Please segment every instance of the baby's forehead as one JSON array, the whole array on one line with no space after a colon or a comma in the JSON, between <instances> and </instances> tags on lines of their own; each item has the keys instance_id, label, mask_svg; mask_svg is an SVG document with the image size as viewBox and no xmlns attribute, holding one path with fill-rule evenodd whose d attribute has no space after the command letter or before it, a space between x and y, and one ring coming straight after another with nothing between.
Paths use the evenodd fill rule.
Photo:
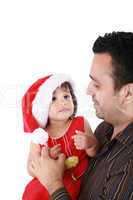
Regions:
<instances>
[{"instance_id":1,"label":"baby's forehead","mask_svg":"<svg viewBox=\"0 0 133 200\"><path fill-rule=\"evenodd\" d=\"M69 87L65 86L60 86L56 88L53 93L54 94L58 92L63 92L70 93Z\"/></svg>"}]
</instances>

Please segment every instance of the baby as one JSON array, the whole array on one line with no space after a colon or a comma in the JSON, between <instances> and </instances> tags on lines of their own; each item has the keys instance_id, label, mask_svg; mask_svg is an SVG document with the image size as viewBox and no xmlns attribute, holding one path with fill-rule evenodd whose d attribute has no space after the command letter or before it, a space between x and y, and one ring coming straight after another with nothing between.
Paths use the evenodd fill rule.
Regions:
<instances>
[{"instance_id":1,"label":"baby","mask_svg":"<svg viewBox=\"0 0 133 200\"><path fill-rule=\"evenodd\" d=\"M42 145L47 145L50 149L50 154L53 159L57 158L60 152L63 152L66 156L66 160L65 162L66 168L63 179L64 184L70 195L72 200L76 200L80 190L81 179L87 168L89 163L89 157L95 156L99 147L99 143L93 134L89 125L86 119L82 116L75 116L77 109L77 100L75 95L75 91L74 84L70 77L64 74L53 74L45 77L36 81L28 90L24 96L22 102L23 118L24 124L24 128L25 132L29 132L33 134L33 139L30 146L30 151L28 161L28 168L29 174L34 177L28 184L25 189L22 199L25 200L49 200L49 194L45 187L41 185L37 178L31 172L29 167L32 161L34 154L40 153ZM40 143L40 148L35 144L36 143Z\"/></svg>"}]
</instances>

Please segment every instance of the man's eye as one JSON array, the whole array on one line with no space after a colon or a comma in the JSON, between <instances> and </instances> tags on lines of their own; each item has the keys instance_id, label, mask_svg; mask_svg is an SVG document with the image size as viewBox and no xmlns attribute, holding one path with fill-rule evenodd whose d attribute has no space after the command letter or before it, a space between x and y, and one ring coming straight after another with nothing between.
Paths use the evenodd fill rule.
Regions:
<instances>
[{"instance_id":1,"label":"man's eye","mask_svg":"<svg viewBox=\"0 0 133 200\"><path fill-rule=\"evenodd\" d=\"M99 88L99 85L98 84L94 84L95 89L96 88Z\"/></svg>"},{"instance_id":2,"label":"man's eye","mask_svg":"<svg viewBox=\"0 0 133 200\"><path fill-rule=\"evenodd\" d=\"M56 97L54 95L52 98L52 102L56 100Z\"/></svg>"}]
</instances>

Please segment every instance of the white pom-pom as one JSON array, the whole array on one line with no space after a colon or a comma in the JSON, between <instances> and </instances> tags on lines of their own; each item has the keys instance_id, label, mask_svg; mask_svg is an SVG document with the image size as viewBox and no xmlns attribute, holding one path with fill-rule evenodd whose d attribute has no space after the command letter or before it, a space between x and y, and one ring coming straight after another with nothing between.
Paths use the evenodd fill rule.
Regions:
<instances>
[{"instance_id":1,"label":"white pom-pom","mask_svg":"<svg viewBox=\"0 0 133 200\"><path fill-rule=\"evenodd\" d=\"M43 145L47 145L48 138L48 134L44 129L40 128L36 129L35 130L32 134L31 142L32 141L34 143Z\"/></svg>"}]
</instances>

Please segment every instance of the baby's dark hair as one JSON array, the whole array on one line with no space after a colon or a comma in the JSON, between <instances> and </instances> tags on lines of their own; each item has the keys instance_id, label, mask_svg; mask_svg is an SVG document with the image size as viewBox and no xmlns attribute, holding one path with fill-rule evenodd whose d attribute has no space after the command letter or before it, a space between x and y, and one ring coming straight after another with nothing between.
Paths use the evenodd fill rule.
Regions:
<instances>
[{"instance_id":1,"label":"baby's dark hair","mask_svg":"<svg viewBox=\"0 0 133 200\"><path fill-rule=\"evenodd\" d=\"M71 94L74 106L74 111L71 117L72 119L74 117L77 111L77 99L75 95L74 91L70 83L69 82L65 82L61 84L61 88L69 89L70 93Z\"/></svg>"},{"instance_id":2,"label":"baby's dark hair","mask_svg":"<svg viewBox=\"0 0 133 200\"><path fill-rule=\"evenodd\" d=\"M94 43L93 48L93 52L96 53L109 53L112 58L112 77L114 81L114 86L116 90L122 89L121 88L122 86L127 84L129 83L133 83L133 33L131 32L113 32L111 33L107 33L103 36L99 36L95 42Z\"/></svg>"}]
</instances>

